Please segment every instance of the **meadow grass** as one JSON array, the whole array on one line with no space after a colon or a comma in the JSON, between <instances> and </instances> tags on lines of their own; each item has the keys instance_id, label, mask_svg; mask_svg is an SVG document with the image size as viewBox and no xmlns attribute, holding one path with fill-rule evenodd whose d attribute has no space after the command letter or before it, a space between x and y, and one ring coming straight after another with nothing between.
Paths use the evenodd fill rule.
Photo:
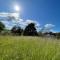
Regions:
<instances>
[{"instance_id":1,"label":"meadow grass","mask_svg":"<svg viewBox=\"0 0 60 60\"><path fill-rule=\"evenodd\" d=\"M60 40L59 40L52 38L48 38L38 37L34 37L30 36L32 37L26 36L0 36L0 60L60 60Z\"/></svg>"}]
</instances>

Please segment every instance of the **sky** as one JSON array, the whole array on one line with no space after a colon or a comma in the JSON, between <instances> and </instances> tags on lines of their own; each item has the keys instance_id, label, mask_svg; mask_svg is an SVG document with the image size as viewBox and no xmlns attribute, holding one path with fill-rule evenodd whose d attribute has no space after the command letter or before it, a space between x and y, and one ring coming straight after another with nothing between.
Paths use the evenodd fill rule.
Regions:
<instances>
[{"instance_id":1,"label":"sky","mask_svg":"<svg viewBox=\"0 0 60 60\"><path fill-rule=\"evenodd\" d=\"M31 22L32 21L35 22L39 26L40 29L41 27L47 27L47 28L49 29L53 27L53 31L59 32L60 31L60 0L0 0L0 13L4 12L4 13L11 13L11 12L15 12L13 8L14 8L14 6L15 4L18 4L19 6L21 6L21 11L19 12L20 15L19 15L20 20L22 20L22 23L26 25L26 21ZM8 23L8 22L6 22L4 21L5 23L8 26L8 25L11 26L12 23L11 22ZM48 28L49 26L50 28ZM23 21L24 20L24 21ZM21 21L20 22L21 22Z\"/></svg>"}]
</instances>

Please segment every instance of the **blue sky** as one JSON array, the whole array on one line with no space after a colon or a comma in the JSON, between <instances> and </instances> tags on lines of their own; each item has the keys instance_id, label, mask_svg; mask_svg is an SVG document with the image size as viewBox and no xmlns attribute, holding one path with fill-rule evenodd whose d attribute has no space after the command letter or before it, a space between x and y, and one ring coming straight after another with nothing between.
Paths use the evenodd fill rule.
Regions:
<instances>
[{"instance_id":1,"label":"blue sky","mask_svg":"<svg viewBox=\"0 0 60 60\"><path fill-rule=\"evenodd\" d=\"M60 23L60 0L0 0L0 12L14 12L13 7L14 2L15 3L19 4L22 8L22 11L19 13L21 13L20 18L26 20L34 20L40 23L41 26L43 26L47 24L55 25L54 30L55 31L60 31L60 25L59 27Z\"/></svg>"}]
</instances>

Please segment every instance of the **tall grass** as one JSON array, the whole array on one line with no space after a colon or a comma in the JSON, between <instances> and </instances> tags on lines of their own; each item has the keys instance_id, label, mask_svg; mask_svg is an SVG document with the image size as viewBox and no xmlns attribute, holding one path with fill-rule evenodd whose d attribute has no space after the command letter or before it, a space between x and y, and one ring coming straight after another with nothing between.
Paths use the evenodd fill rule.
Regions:
<instances>
[{"instance_id":1,"label":"tall grass","mask_svg":"<svg viewBox=\"0 0 60 60\"><path fill-rule=\"evenodd\" d=\"M53 38L49 38L35 37L31 37L25 36L27 37L23 36L0 36L0 60L60 60L60 40L58 40Z\"/></svg>"}]
</instances>

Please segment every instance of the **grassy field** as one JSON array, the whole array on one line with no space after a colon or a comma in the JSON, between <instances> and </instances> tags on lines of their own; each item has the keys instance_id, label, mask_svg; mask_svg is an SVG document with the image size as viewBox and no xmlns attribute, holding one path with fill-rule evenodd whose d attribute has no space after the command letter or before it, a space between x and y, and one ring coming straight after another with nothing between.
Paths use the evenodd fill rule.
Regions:
<instances>
[{"instance_id":1,"label":"grassy field","mask_svg":"<svg viewBox=\"0 0 60 60\"><path fill-rule=\"evenodd\" d=\"M51 38L47 38L37 37L31 37L25 36L27 37L21 36L0 36L0 60L60 60L60 40L55 39Z\"/></svg>"}]
</instances>

